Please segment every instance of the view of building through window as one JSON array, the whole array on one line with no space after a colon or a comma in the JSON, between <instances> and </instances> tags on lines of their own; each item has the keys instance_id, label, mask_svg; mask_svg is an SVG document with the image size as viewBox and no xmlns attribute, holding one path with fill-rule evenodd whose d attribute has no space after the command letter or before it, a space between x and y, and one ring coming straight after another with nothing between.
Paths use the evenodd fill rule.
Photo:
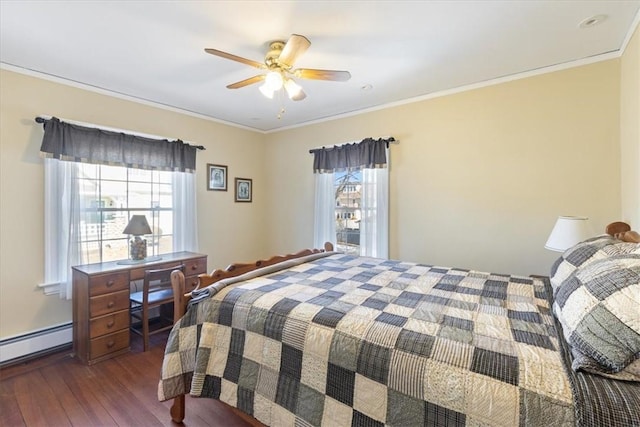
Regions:
<instances>
[{"instance_id":1,"label":"view of building through window","mask_svg":"<svg viewBox=\"0 0 640 427\"><path fill-rule=\"evenodd\" d=\"M360 236L361 202L362 174L360 170L340 172L334 172L335 199L337 246L336 250L356 255L360 253Z\"/></svg>"},{"instance_id":2,"label":"view of building through window","mask_svg":"<svg viewBox=\"0 0 640 427\"><path fill-rule=\"evenodd\" d=\"M80 233L82 257L83 263L103 262L128 258L128 236L122 233L132 215L145 215L153 234L147 237L147 256L172 252L173 242L173 216L171 172L145 170L122 167L78 163L78 180L82 211L80 222Z\"/></svg>"}]
</instances>

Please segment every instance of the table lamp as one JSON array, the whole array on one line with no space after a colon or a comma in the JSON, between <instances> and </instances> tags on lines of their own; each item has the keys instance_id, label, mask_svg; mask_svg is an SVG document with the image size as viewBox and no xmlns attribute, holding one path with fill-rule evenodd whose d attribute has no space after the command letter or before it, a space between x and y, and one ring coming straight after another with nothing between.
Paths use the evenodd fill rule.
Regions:
<instances>
[{"instance_id":1,"label":"table lamp","mask_svg":"<svg viewBox=\"0 0 640 427\"><path fill-rule=\"evenodd\" d=\"M587 222L588 217L568 216L559 216L552 230L544 247L553 251L562 252L580 242L585 240L593 235Z\"/></svg>"},{"instance_id":2,"label":"table lamp","mask_svg":"<svg viewBox=\"0 0 640 427\"><path fill-rule=\"evenodd\" d=\"M130 240L130 260L145 260L147 253L147 242L142 236L152 234L152 231L144 215L133 215L123 232L123 234L127 234L133 236Z\"/></svg>"}]
</instances>

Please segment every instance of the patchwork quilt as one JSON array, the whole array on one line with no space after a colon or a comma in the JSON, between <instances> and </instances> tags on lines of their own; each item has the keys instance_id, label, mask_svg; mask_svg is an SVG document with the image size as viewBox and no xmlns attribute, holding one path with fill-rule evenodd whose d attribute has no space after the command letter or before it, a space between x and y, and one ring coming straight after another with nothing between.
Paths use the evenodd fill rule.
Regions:
<instances>
[{"instance_id":1,"label":"patchwork quilt","mask_svg":"<svg viewBox=\"0 0 640 427\"><path fill-rule=\"evenodd\" d=\"M217 283L206 289L169 334L158 392L161 401L183 394L219 399L272 426L410 426L425 425L558 426L575 424L574 396L561 348L544 281L536 278L494 274L406 262L329 253L296 260L283 269L255 277L242 277Z\"/></svg>"}]
</instances>

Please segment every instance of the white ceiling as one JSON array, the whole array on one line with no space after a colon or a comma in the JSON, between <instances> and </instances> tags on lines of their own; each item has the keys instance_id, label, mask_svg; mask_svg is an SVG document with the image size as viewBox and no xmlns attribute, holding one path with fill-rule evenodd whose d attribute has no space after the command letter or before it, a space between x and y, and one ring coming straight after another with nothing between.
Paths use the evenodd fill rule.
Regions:
<instances>
[{"instance_id":1,"label":"white ceiling","mask_svg":"<svg viewBox=\"0 0 640 427\"><path fill-rule=\"evenodd\" d=\"M262 131L270 131L386 105L503 77L602 55L616 56L637 23L640 0L615 1L580 0L424 1L21 1L0 0L0 61L5 68L27 70ZM305 35L312 45L298 60L295 67L346 70L353 76L349 82L299 80L308 96L304 101L270 100L261 95L257 84L232 91L226 85L255 75L261 71L240 63L206 54L204 48L215 48L262 63L269 41L286 39L293 33ZM579 23L595 15L607 15L599 25L581 29ZM286 111L280 120L276 118L282 105Z\"/></svg>"}]
</instances>

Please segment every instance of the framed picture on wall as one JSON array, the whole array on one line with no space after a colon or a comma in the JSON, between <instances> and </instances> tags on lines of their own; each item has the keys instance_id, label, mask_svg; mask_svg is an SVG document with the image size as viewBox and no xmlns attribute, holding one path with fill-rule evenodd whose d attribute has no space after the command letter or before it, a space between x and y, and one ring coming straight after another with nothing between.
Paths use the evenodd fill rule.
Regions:
<instances>
[{"instance_id":1,"label":"framed picture on wall","mask_svg":"<svg viewBox=\"0 0 640 427\"><path fill-rule=\"evenodd\" d=\"M252 179L242 178L235 178L235 202L252 202Z\"/></svg>"},{"instance_id":2,"label":"framed picture on wall","mask_svg":"<svg viewBox=\"0 0 640 427\"><path fill-rule=\"evenodd\" d=\"M207 164L207 190L220 191L227 191L227 173L228 169L226 165Z\"/></svg>"}]
</instances>

